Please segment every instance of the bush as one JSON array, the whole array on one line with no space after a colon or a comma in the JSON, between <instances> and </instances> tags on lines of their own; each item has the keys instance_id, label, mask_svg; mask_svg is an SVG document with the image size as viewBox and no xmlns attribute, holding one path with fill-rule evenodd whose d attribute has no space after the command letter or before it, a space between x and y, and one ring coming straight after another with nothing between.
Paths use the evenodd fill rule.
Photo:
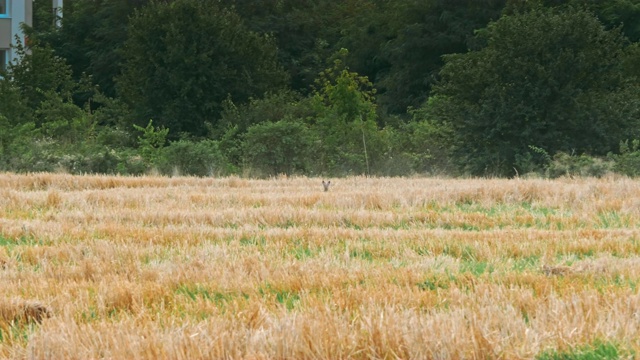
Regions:
<instances>
[{"instance_id":1,"label":"bush","mask_svg":"<svg viewBox=\"0 0 640 360\"><path fill-rule=\"evenodd\" d=\"M609 155L615 161L614 170L619 173L632 177L640 176L640 140L633 140L631 146L629 146L629 141L620 142L620 155Z\"/></svg>"},{"instance_id":2,"label":"bush","mask_svg":"<svg viewBox=\"0 0 640 360\"><path fill-rule=\"evenodd\" d=\"M345 117L332 111L328 111L328 113L316 119L316 123L311 128L317 139L318 139L316 153L313 160L312 167L314 172L324 174L336 176L369 174L372 163L378 163L380 159L379 152L387 150L380 144L382 139L374 121L347 121Z\"/></svg>"},{"instance_id":3,"label":"bush","mask_svg":"<svg viewBox=\"0 0 640 360\"><path fill-rule=\"evenodd\" d=\"M312 154L311 150L314 143L312 134L304 123L292 120L282 120L275 122L266 122L251 126L243 137L242 149L245 164L258 175L272 175L305 173L308 168L308 162Z\"/></svg>"},{"instance_id":4,"label":"bush","mask_svg":"<svg viewBox=\"0 0 640 360\"><path fill-rule=\"evenodd\" d=\"M452 141L451 129L445 124L439 124L430 120L428 114L419 110L411 111L413 116L413 121L403 125L399 128L393 142L393 146L396 152L402 153L404 157L411 158L411 171L422 174L455 174L456 172L452 157Z\"/></svg>"},{"instance_id":5,"label":"bush","mask_svg":"<svg viewBox=\"0 0 640 360\"><path fill-rule=\"evenodd\" d=\"M207 176L228 173L229 166L227 161L221 152L217 141L209 140L194 142L183 140L179 140L171 143L162 149L157 164L158 170L164 174L173 174L177 172L184 175Z\"/></svg>"},{"instance_id":6,"label":"bush","mask_svg":"<svg viewBox=\"0 0 640 360\"><path fill-rule=\"evenodd\" d=\"M149 169L142 159L134 149L116 150L107 146L82 142L74 144L68 144L59 140L40 136L31 131L32 137L21 136L12 142L7 150L0 157L0 169L19 172L62 172L74 174L83 174L90 173L136 175L144 174Z\"/></svg>"},{"instance_id":7,"label":"bush","mask_svg":"<svg viewBox=\"0 0 640 360\"><path fill-rule=\"evenodd\" d=\"M36 115L37 119L40 124L40 129L43 135L70 143L77 143L86 139L93 134L94 126L91 116L81 108L70 102L65 101L56 93L52 91L45 94L45 97L36 111Z\"/></svg>"},{"instance_id":8,"label":"bush","mask_svg":"<svg viewBox=\"0 0 640 360\"><path fill-rule=\"evenodd\" d=\"M139 152L147 166L155 166L158 162L162 148L165 146L166 140L169 130L163 127L153 127L153 120L149 120L148 124L145 128L133 124L133 127L143 134L138 137Z\"/></svg>"},{"instance_id":9,"label":"bush","mask_svg":"<svg viewBox=\"0 0 640 360\"><path fill-rule=\"evenodd\" d=\"M236 106L229 98L222 104L223 108L220 119L218 122L218 128L213 131L223 133L226 129L236 126L239 132L244 133L250 126L263 123L268 121L274 122L290 118L300 119L311 118L316 115L313 108L311 101L294 92L286 90L270 94L266 94L264 98L257 99L251 98L248 103Z\"/></svg>"},{"instance_id":10,"label":"bush","mask_svg":"<svg viewBox=\"0 0 640 360\"><path fill-rule=\"evenodd\" d=\"M548 177L553 178L564 176L600 177L612 172L614 168L614 164L613 161L592 157L585 155L576 156L561 152L555 155L552 161L548 166L546 170Z\"/></svg>"},{"instance_id":11,"label":"bush","mask_svg":"<svg viewBox=\"0 0 640 360\"><path fill-rule=\"evenodd\" d=\"M6 166L8 170L19 172L53 172L60 157L55 153L56 143L54 140L37 138L19 138L12 143L7 159Z\"/></svg>"}]
</instances>

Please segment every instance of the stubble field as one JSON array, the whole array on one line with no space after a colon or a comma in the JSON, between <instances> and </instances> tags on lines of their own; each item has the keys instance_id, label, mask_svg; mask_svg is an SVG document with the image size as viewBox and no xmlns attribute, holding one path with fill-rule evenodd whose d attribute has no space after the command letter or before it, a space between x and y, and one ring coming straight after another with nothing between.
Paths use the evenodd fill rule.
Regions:
<instances>
[{"instance_id":1,"label":"stubble field","mask_svg":"<svg viewBox=\"0 0 640 360\"><path fill-rule=\"evenodd\" d=\"M461 359L465 358L550 359L572 356L632 357L640 352L640 181L623 178L542 180L442 179L377 179L358 177L334 180L330 192L323 192L321 179L281 177L269 180L230 179L0 174L0 358L21 359L239 359Z\"/></svg>"}]
</instances>

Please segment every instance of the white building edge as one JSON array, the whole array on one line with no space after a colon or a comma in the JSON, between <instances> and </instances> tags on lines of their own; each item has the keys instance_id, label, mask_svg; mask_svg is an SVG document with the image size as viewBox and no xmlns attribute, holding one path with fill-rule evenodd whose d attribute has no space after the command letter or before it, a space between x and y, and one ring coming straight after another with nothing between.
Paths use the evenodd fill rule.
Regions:
<instances>
[{"instance_id":1,"label":"white building edge","mask_svg":"<svg viewBox=\"0 0 640 360\"><path fill-rule=\"evenodd\" d=\"M33 1L46 1L44 0L0 0L0 67L3 68L10 62L16 60L16 55L12 47L13 46L17 35L25 44L25 37L21 30L21 24L32 26L33 14ZM59 17L62 15L63 0L52 0L53 10Z\"/></svg>"}]
</instances>

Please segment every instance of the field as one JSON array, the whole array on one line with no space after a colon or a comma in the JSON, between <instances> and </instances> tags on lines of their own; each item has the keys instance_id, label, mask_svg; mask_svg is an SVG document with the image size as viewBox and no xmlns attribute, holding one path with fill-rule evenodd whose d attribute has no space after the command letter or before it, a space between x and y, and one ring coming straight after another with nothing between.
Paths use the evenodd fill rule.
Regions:
<instances>
[{"instance_id":1,"label":"field","mask_svg":"<svg viewBox=\"0 0 640 360\"><path fill-rule=\"evenodd\" d=\"M376 179L360 177L332 179L333 187L324 193L320 179L279 177L274 179L75 176L60 174L0 175L0 358L21 359L240 359L498 359L630 358L640 353L640 181L625 178L537 180L390 178Z\"/></svg>"}]
</instances>

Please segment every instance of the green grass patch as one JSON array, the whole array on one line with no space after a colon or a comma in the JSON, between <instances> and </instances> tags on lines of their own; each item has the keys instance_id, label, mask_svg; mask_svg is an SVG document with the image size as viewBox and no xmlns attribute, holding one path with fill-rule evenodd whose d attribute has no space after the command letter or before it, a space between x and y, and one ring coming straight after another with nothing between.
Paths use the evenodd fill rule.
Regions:
<instances>
[{"instance_id":1,"label":"green grass patch","mask_svg":"<svg viewBox=\"0 0 640 360\"><path fill-rule=\"evenodd\" d=\"M314 257L318 252L317 250L313 249L308 246L304 245L299 245L292 250L294 256L297 260L301 260Z\"/></svg>"},{"instance_id":2,"label":"green grass patch","mask_svg":"<svg viewBox=\"0 0 640 360\"><path fill-rule=\"evenodd\" d=\"M89 306L86 310L81 312L80 315L81 320L85 323L96 321L99 319L99 313L96 307L94 306Z\"/></svg>"},{"instance_id":3,"label":"green grass patch","mask_svg":"<svg viewBox=\"0 0 640 360\"><path fill-rule=\"evenodd\" d=\"M612 277L608 276L600 276L596 278L593 282L593 287L601 293L605 293L612 289L631 289L635 294L637 287L637 280L627 278L620 274L616 274L616 275Z\"/></svg>"},{"instance_id":4,"label":"green grass patch","mask_svg":"<svg viewBox=\"0 0 640 360\"><path fill-rule=\"evenodd\" d=\"M266 244L266 239L263 237L243 237L239 240L240 244L240 245L247 246L265 246Z\"/></svg>"},{"instance_id":5,"label":"green grass patch","mask_svg":"<svg viewBox=\"0 0 640 360\"><path fill-rule=\"evenodd\" d=\"M418 288L422 290L429 291L434 291L440 289L448 289L452 282L456 281L456 277L447 272L443 274L435 274L430 276L422 282L417 284Z\"/></svg>"},{"instance_id":6,"label":"green grass patch","mask_svg":"<svg viewBox=\"0 0 640 360\"><path fill-rule=\"evenodd\" d=\"M432 255L432 251L429 247L425 246L416 246L418 247L414 247L413 249L416 254L420 256L430 256Z\"/></svg>"},{"instance_id":7,"label":"green grass patch","mask_svg":"<svg viewBox=\"0 0 640 360\"><path fill-rule=\"evenodd\" d=\"M598 212L598 222L595 227L596 228L606 229L617 228L630 228L630 220L628 216L622 215L616 211Z\"/></svg>"},{"instance_id":8,"label":"green grass patch","mask_svg":"<svg viewBox=\"0 0 640 360\"><path fill-rule=\"evenodd\" d=\"M5 343L9 344L14 343L20 343L27 344L30 334L36 331L37 324L32 323L26 324L22 324L12 323L8 328L4 330L0 326L0 343Z\"/></svg>"},{"instance_id":9,"label":"green grass patch","mask_svg":"<svg viewBox=\"0 0 640 360\"><path fill-rule=\"evenodd\" d=\"M352 249L349 254L351 259L352 258L365 260L371 262L373 261L373 253L370 251L366 249Z\"/></svg>"},{"instance_id":10,"label":"green grass patch","mask_svg":"<svg viewBox=\"0 0 640 360\"><path fill-rule=\"evenodd\" d=\"M183 295L189 298L193 301L197 301L200 299L215 303L218 308L223 308L230 302L238 298L244 298L245 300L250 297L244 293L231 293L214 291L202 285L195 284L193 285L181 285L174 291L178 294Z\"/></svg>"},{"instance_id":11,"label":"green grass patch","mask_svg":"<svg viewBox=\"0 0 640 360\"><path fill-rule=\"evenodd\" d=\"M560 252L556 254L556 258L559 262L563 262L567 265L570 266L577 261L595 257L596 254L593 249L589 249L585 248L586 249L573 249L573 251L567 252Z\"/></svg>"},{"instance_id":12,"label":"green grass patch","mask_svg":"<svg viewBox=\"0 0 640 360\"><path fill-rule=\"evenodd\" d=\"M562 352L558 352L554 350L544 352L536 357L537 360L596 360L619 359L634 354L628 354L620 351L616 345L610 342L602 342L598 341L592 344Z\"/></svg>"},{"instance_id":13,"label":"green grass patch","mask_svg":"<svg viewBox=\"0 0 640 360\"><path fill-rule=\"evenodd\" d=\"M442 254L457 258L463 261L478 261L476 251L474 247L467 245L462 246L458 244L448 244L443 247Z\"/></svg>"},{"instance_id":14,"label":"green grass patch","mask_svg":"<svg viewBox=\"0 0 640 360\"><path fill-rule=\"evenodd\" d=\"M530 256L522 257L515 259L513 263L512 270L518 272L522 272L530 269L534 269L539 267L539 263L540 257L539 255L532 255Z\"/></svg>"},{"instance_id":15,"label":"green grass patch","mask_svg":"<svg viewBox=\"0 0 640 360\"><path fill-rule=\"evenodd\" d=\"M485 272L492 273L494 269L493 265L492 265L485 261L463 261L460 265L460 273L468 272L476 276L479 276L485 273Z\"/></svg>"},{"instance_id":16,"label":"green grass patch","mask_svg":"<svg viewBox=\"0 0 640 360\"><path fill-rule=\"evenodd\" d=\"M3 235L0 235L0 245L8 248L12 248L16 246L38 246L45 245L42 240L37 240L32 237L27 237L23 236L16 238L7 237Z\"/></svg>"},{"instance_id":17,"label":"green grass patch","mask_svg":"<svg viewBox=\"0 0 640 360\"><path fill-rule=\"evenodd\" d=\"M297 306L300 301L300 296L297 292L283 289L277 289L268 283L263 286L259 287L258 292L263 297L273 297L277 303L281 304L288 310L293 310Z\"/></svg>"}]
</instances>

